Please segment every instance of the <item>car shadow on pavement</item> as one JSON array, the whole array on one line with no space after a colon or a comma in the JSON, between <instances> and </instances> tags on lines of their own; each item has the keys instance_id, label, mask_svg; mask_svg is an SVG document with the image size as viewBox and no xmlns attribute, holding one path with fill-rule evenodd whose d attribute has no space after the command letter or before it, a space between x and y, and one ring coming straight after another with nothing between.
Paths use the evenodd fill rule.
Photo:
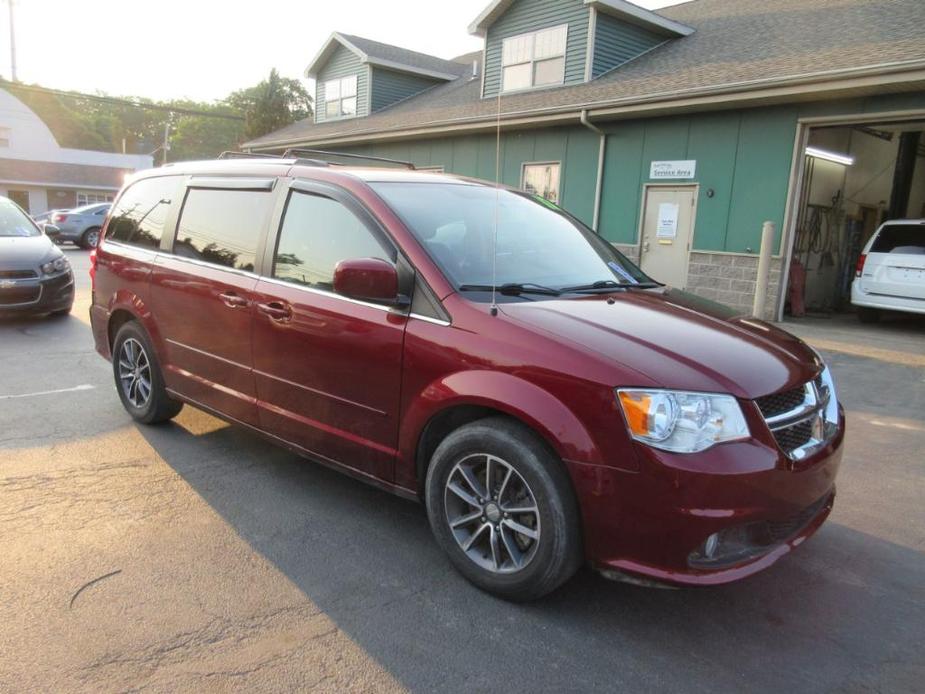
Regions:
<instances>
[{"instance_id":1,"label":"car shadow on pavement","mask_svg":"<svg viewBox=\"0 0 925 694\"><path fill-rule=\"evenodd\" d=\"M553 595L532 604L510 604L482 593L457 575L431 538L423 508L276 448L240 428L226 426L197 435L182 426L186 417L206 417L189 409L176 423L138 429L151 446L242 539L276 567L373 659L411 690L472 691L684 690L693 691L914 690L924 674L920 649L925 621L925 554L829 521L807 545L765 572L740 583L714 588L659 590L608 582L586 568Z\"/></svg>"}]
</instances>

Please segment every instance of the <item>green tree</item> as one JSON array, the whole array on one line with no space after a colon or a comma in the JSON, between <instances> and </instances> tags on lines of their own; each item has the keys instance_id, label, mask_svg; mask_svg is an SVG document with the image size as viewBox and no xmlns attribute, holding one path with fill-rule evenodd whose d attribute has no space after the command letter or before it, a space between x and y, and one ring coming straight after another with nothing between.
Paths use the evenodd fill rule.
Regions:
<instances>
[{"instance_id":1,"label":"green tree","mask_svg":"<svg viewBox=\"0 0 925 694\"><path fill-rule=\"evenodd\" d=\"M244 134L246 139L256 138L295 122L313 116L312 98L299 80L281 77L274 67L267 79L262 81L256 86L234 92L226 99L226 103L245 116Z\"/></svg>"}]
</instances>

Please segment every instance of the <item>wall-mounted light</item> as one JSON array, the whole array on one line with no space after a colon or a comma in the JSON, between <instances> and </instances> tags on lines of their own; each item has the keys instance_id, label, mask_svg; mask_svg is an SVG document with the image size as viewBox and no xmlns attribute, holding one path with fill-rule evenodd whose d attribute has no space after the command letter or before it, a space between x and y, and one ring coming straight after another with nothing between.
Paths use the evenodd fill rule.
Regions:
<instances>
[{"instance_id":1,"label":"wall-mounted light","mask_svg":"<svg viewBox=\"0 0 925 694\"><path fill-rule=\"evenodd\" d=\"M854 157L829 151L814 147L808 146L805 150L806 155L825 160L830 161L844 165L849 166L853 165L855 160Z\"/></svg>"}]
</instances>

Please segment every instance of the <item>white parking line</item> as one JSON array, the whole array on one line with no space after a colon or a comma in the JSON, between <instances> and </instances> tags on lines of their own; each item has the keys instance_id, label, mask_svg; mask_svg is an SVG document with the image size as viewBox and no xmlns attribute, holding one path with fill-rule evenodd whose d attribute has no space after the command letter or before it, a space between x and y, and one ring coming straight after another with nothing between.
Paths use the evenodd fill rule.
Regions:
<instances>
[{"instance_id":1,"label":"white parking line","mask_svg":"<svg viewBox=\"0 0 925 694\"><path fill-rule=\"evenodd\" d=\"M96 386L89 384L84 384L73 387L61 389L21 394L16 394L0 395L0 400L24 398L71 392L84 391L96 388Z\"/></svg>"},{"instance_id":2,"label":"white parking line","mask_svg":"<svg viewBox=\"0 0 925 694\"><path fill-rule=\"evenodd\" d=\"M925 431L925 427L912 424L908 424L900 422L886 422L879 420L874 419L870 420L870 424L877 426L889 427L913 431Z\"/></svg>"}]
</instances>

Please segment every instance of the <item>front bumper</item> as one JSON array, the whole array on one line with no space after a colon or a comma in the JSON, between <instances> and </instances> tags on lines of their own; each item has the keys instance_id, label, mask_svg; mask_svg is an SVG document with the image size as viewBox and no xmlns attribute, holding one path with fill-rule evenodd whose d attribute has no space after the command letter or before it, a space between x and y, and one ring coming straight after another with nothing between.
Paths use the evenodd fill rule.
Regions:
<instances>
[{"instance_id":1,"label":"front bumper","mask_svg":"<svg viewBox=\"0 0 925 694\"><path fill-rule=\"evenodd\" d=\"M10 287L0 287L0 315L20 314L36 314L52 312L69 308L73 304L75 292L73 271L69 270L56 276L19 280Z\"/></svg>"},{"instance_id":2,"label":"front bumper","mask_svg":"<svg viewBox=\"0 0 925 694\"><path fill-rule=\"evenodd\" d=\"M738 580L767 568L811 536L827 518L834 502L835 479L842 455L845 417L840 409L837 433L811 456L797 464L780 451L769 436L720 445L698 454L671 454L637 444L640 472L632 473L606 466L568 463L582 507L586 555L598 569L678 585L714 585ZM714 534L738 540L737 552L719 553L715 561L703 562L703 548L708 538Z\"/></svg>"}]
</instances>

